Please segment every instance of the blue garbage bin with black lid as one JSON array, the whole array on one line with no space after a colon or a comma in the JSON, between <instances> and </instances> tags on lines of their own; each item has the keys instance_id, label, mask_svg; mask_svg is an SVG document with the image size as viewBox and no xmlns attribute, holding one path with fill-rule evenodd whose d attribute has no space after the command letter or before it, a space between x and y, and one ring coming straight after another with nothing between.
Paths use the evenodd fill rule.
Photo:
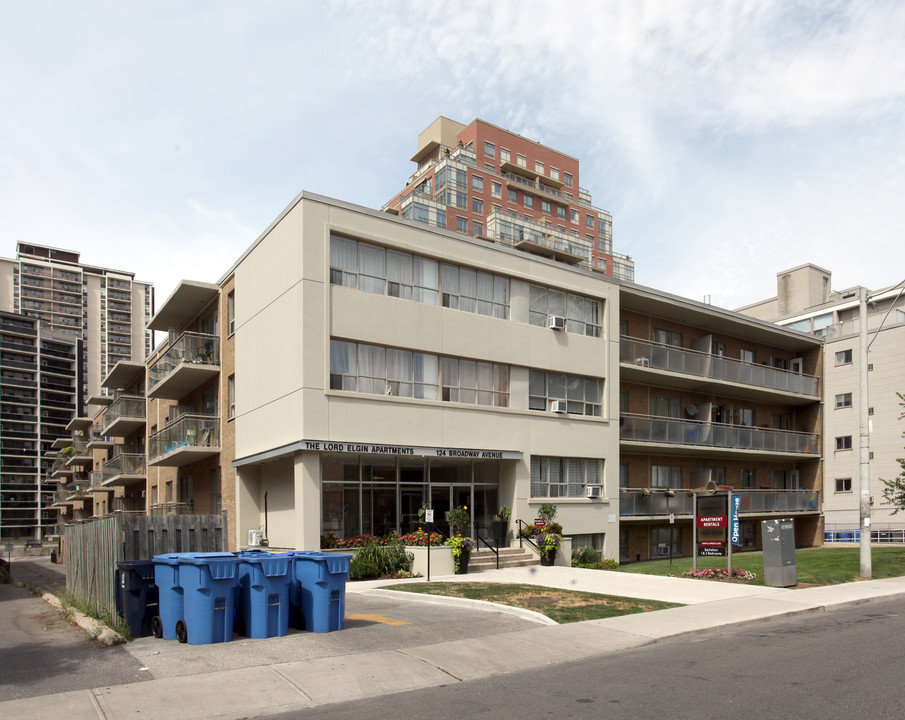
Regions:
<instances>
[{"instance_id":1,"label":"blue garbage bin with black lid","mask_svg":"<svg viewBox=\"0 0 905 720\"><path fill-rule=\"evenodd\" d=\"M152 635L152 621L159 613L159 592L155 582L154 564L152 560L142 560L138 561L117 561L117 585L116 589L117 609L122 616L133 638Z\"/></svg>"},{"instance_id":2,"label":"blue garbage bin with black lid","mask_svg":"<svg viewBox=\"0 0 905 720\"><path fill-rule=\"evenodd\" d=\"M184 593L179 581L179 573L182 554L178 553L157 555L152 558L154 570L154 580L158 590L158 614L152 618L151 627L152 634L156 637L172 640L177 639L176 631L177 623L184 621Z\"/></svg>"},{"instance_id":3,"label":"blue garbage bin with black lid","mask_svg":"<svg viewBox=\"0 0 905 720\"><path fill-rule=\"evenodd\" d=\"M250 638L259 639L284 636L288 633L290 613L290 586L292 579L292 556L285 553L270 553L266 551L250 550L237 553L239 559L238 574L238 587L236 595L236 632Z\"/></svg>"},{"instance_id":4,"label":"blue garbage bin with black lid","mask_svg":"<svg viewBox=\"0 0 905 720\"><path fill-rule=\"evenodd\" d=\"M214 552L210 553L187 553L179 556L178 582L183 591L184 619L177 622L176 636L179 641L194 644L210 644L232 640L234 624L234 602L238 579L239 558L234 553Z\"/></svg>"},{"instance_id":5,"label":"blue garbage bin with black lid","mask_svg":"<svg viewBox=\"0 0 905 720\"><path fill-rule=\"evenodd\" d=\"M352 556L348 554L330 553L311 551L297 551L292 554L293 566L293 578L292 599L295 624L297 628L319 633L342 630L344 626L345 585L349 577L350 564Z\"/></svg>"}]
</instances>

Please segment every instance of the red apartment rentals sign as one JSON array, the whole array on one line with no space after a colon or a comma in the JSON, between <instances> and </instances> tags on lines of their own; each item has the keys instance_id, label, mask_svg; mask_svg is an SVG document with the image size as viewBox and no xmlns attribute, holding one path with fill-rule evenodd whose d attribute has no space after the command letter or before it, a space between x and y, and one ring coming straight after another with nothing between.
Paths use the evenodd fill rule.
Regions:
<instances>
[{"instance_id":1,"label":"red apartment rentals sign","mask_svg":"<svg viewBox=\"0 0 905 720\"><path fill-rule=\"evenodd\" d=\"M696 514L697 518L697 540L699 556L726 556L729 523L728 512L728 496L724 494L716 495L696 496L697 502Z\"/></svg>"}]
</instances>

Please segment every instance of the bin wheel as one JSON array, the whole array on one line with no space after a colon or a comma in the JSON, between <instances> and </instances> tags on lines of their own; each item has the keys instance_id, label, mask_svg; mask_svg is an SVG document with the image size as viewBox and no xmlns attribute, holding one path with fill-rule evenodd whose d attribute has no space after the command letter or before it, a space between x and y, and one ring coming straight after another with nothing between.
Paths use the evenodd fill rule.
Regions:
<instances>
[{"instance_id":1,"label":"bin wheel","mask_svg":"<svg viewBox=\"0 0 905 720\"><path fill-rule=\"evenodd\" d=\"M163 630L162 621L160 616L154 616L151 621L151 632L154 638L162 638L163 634Z\"/></svg>"},{"instance_id":2,"label":"bin wheel","mask_svg":"<svg viewBox=\"0 0 905 720\"><path fill-rule=\"evenodd\" d=\"M294 612L293 617L293 623L294 627L298 630L305 630L305 618L303 610L301 608L297 608Z\"/></svg>"},{"instance_id":3,"label":"bin wheel","mask_svg":"<svg viewBox=\"0 0 905 720\"><path fill-rule=\"evenodd\" d=\"M187 643L187 628L184 620L179 620L176 625L175 632L177 640L181 643Z\"/></svg>"}]
</instances>

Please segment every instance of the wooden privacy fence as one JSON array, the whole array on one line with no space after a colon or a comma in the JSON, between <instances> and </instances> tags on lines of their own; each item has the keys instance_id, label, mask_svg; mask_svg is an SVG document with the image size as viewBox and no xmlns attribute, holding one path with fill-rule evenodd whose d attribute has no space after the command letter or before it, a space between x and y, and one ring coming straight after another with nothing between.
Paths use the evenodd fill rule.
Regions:
<instances>
[{"instance_id":1,"label":"wooden privacy fence","mask_svg":"<svg viewBox=\"0 0 905 720\"><path fill-rule=\"evenodd\" d=\"M64 526L64 550L67 569L67 591L84 600L97 613L115 615L115 577L116 563L120 561L147 560L158 554L181 552L212 552L228 550L228 526L225 513L221 515L172 515L154 516L114 514L103 518L96 518Z\"/></svg>"}]
</instances>

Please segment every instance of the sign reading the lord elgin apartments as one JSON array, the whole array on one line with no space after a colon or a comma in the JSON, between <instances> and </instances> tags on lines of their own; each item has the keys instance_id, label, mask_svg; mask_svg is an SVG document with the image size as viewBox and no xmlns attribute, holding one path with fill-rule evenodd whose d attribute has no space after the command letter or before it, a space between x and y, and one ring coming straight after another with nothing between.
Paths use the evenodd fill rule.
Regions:
<instances>
[{"instance_id":1,"label":"sign reading the lord elgin apartments","mask_svg":"<svg viewBox=\"0 0 905 720\"><path fill-rule=\"evenodd\" d=\"M408 456L419 457L471 459L510 460L520 460L523 456L522 452L483 449L444 448L401 445L390 445L370 443L303 440L301 449L305 451Z\"/></svg>"}]
</instances>

